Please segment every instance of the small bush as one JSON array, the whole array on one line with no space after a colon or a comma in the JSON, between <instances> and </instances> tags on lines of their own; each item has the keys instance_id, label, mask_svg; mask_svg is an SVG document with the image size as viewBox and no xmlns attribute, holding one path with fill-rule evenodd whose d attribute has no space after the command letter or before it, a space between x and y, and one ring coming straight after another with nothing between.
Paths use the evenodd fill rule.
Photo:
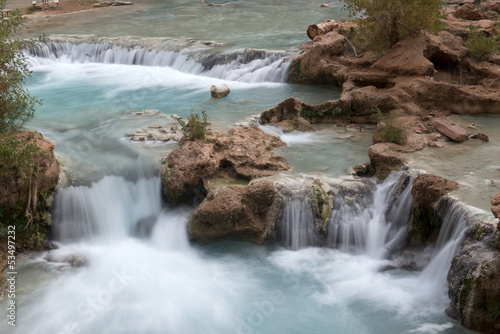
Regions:
<instances>
[{"instance_id":1,"label":"small bush","mask_svg":"<svg viewBox=\"0 0 500 334\"><path fill-rule=\"evenodd\" d=\"M483 31L479 31L477 27L471 25L469 34L466 41L466 45L470 50L473 58L480 61L484 61L488 59L491 55L500 53L500 37L497 36L496 38L486 35Z\"/></svg>"},{"instance_id":2,"label":"small bush","mask_svg":"<svg viewBox=\"0 0 500 334\"><path fill-rule=\"evenodd\" d=\"M0 177L12 179L13 177L18 175L27 181L31 175L39 176L36 170L35 171L37 165L33 157L37 154L43 154L43 152L35 143L33 139L33 135L31 135L25 140L20 139L15 133L4 134L4 137L0 139Z\"/></svg>"},{"instance_id":3,"label":"small bush","mask_svg":"<svg viewBox=\"0 0 500 334\"><path fill-rule=\"evenodd\" d=\"M202 116L196 113L191 112L191 114L187 123L184 120L180 119L178 121L181 127L181 129L184 134L184 139L192 141L198 139L204 139L207 133L207 128L209 123L207 120L207 116L206 111L202 111Z\"/></svg>"},{"instance_id":4,"label":"small bush","mask_svg":"<svg viewBox=\"0 0 500 334\"><path fill-rule=\"evenodd\" d=\"M377 119L379 124L377 130L377 134L380 139L384 142L390 142L395 143L401 145L406 141L406 131L400 123L398 122L396 114L392 112L385 114L383 114L379 108L376 106L371 109L373 113L371 117Z\"/></svg>"}]
</instances>

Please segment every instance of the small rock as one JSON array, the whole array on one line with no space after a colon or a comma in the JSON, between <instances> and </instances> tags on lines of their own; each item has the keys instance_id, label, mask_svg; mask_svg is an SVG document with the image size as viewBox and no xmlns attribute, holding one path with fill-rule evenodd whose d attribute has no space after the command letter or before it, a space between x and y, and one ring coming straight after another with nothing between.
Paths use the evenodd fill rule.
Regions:
<instances>
[{"instance_id":1,"label":"small rock","mask_svg":"<svg viewBox=\"0 0 500 334\"><path fill-rule=\"evenodd\" d=\"M172 114L171 117L177 120L182 118L177 114Z\"/></svg>"},{"instance_id":2,"label":"small rock","mask_svg":"<svg viewBox=\"0 0 500 334\"><path fill-rule=\"evenodd\" d=\"M135 142L144 141L146 140L146 137L144 136L135 136L130 139L133 141L137 141Z\"/></svg>"},{"instance_id":3,"label":"small rock","mask_svg":"<svg viewBox=\"0 0 500 334\"><path fill-rule=\"evenodd\" d=\"M156 115L158 113L157 110L151 109L149 110L144 110L143 113L145 115Z\"/></svg>"},{"instance_id":4,"label":"small rock","mask_svg":"<svg viewBox=\"0 0 500 334\"><path fill-rule=\"evenodd\" d=\"M227 96L230 92L230 90L228 86L224 83L223 84L217 85L212 85L210 89L211 95L212 97L217 98L221 98Z\"/></svg>"},{"instance_id":5,"label":"small rock","mask_svg":"<svg viewBox=\"0 0 500 334\"><path fill-rule=\"evenodd\" d=\"M331 5L324 3L323 2L320 6L320 7L324 7L327 8L331 7Z\"/></svg>"},{"instance_id":6,"label":"small rock","mask_svg":"<svg viewBox=\"0 0 500 334\"><path fill-rule=\"evenodd\" d=\"M148 128L153 129L159 129L164 128L160 125L154 124L156 125L149 125Z\"/></svg>"},{"instance_id":7,"label":"small rock","mask_svg":"<svg viewBox=\"0 0 500 334\"><path fill-rule=\"evenodd\" d=\"M163 135L159 135L157 138L158 141L166 142L170 140L172 136L169 134L161 134Z\"/></svg>"},{"instance_id":8,"label":"small rock","mask_svg":"<svg viewBox=\"0 0 500 334\"><path fill-rule=\"evenodd\" d=\"M174 133L175 133L179 130L177 126L173 125L175 126L173 126L169 129Z\"/></svg>"},{"instance_id":9,"label":"small rock","mask_svg":"<svg viewBox=\"0 0 500 334\"><path fill-rule=\"evenodd\" d=\"M475 123L471 123L471 124L467 126L468 128L472 129L476 129Z\"/></svg>"},{"instance_id":10,"label":"small rock","mask_svg":"<svg viewBox=\"0 0 500 334\"><path fill-rule=\"evenodd\" d=\"M469 138L475 139L479 139L485 142L489 142L489 138L486 134L482 133L476 133L478 134L474 134Z\"/></svg>"},{"instance_id":11,"label":"small rock","mask_svg":"<svg viewBox=\"0 0 500 334\"><path fill-rule=\"evenodd\" d=\"M177 142L179 142L183 137L184 136L182 132L178 131L180 132L178 132L171 136L171 140L173 140Z\"/></svg>"}]
</instances>

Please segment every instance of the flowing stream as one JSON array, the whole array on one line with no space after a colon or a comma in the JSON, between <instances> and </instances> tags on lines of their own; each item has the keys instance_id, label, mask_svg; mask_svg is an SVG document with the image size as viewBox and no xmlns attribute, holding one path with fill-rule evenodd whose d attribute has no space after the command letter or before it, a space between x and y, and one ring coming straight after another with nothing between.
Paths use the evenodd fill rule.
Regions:
<instances>
[{"instance_id":1,"label":"flowing stream","mask_svg":"<svg viewBox=\"0 0 500 334\"><path fill-rule=\"evenodd\" d=\"M25 53L33 75L27 85L31 92L45 101L28 127L38 130L54 143L67 173L67 182L57 190L53 211L53 236L58 249L22 258L18 266L16 328L0 321L0 333L135 333L364 333L471 333L443 314L449 302L445 277L464 228L464 214L458 206L450 208L439 241L422 271L382 270L393 265L409 218L412 200L409 185L399 173L355 200L342 186L335 189L334 209L327 222L328 232L323 248L313 225L310 203L299 197L287 197L281 224L281 241L263 246L227 241L203 247L189 243L186 228L193 207L172 208L161 200L159 161L173 149L177 143L132 143L124 136L128 131L154 124L170 127L177 124L172 113L185 118L192 112L206 110L215 130L225 131L238 123L251 123L256 115L291 96L313 104L340 97L339 88L288 84L289 63L298 50L288 49L306 41L306 25L330 18L344 18L340 2L321 9L316 1L233 1L222 7L203 6L201 2L146 0L133 6L109 8L34 21L25 31L26 36L42 33L79 35L54 37L40 50ZM315 134L285 134L271 127L261 127L280 136L289 146L278 150L293 166L292 173L337 178L346 176L348 167L365 161L372 134L329 126L320 126ZM225 99L210 99L209 86L225 82L232 91ZM157 109L155 115L136 115L142 110Z\"/></svg>"}]
</instances>

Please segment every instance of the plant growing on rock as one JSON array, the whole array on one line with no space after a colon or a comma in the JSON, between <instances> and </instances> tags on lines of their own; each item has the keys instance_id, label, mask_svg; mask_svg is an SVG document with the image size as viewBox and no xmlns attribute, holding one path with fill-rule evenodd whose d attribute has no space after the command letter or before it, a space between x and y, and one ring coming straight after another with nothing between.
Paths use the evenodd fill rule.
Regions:
<instances>
[{"instance_id":1,"label":"plant growing on rock","mask_svg":"<svg viewBox=\"0 0 500 334\"><path fill-rule=\"evenodd\" d=\"M181 129L184 134L184 139L191 141L198 139L204 139L207 133L207 129L209 124L207 117L206 111L202 111L202 116L196 113L191 112L191 114L188 121L186 123L183 119L178 119Z\"/></svg>"},{"instance_id":2,"label":"plant growing on rock","mask_svg":"<svg viewBox=\"0 0 500 334\"><path fill-rule=\"evenodd\" d=\"M391 112L385 114L376 106L371 109L372 113L373 113L371 117L377 119L378 122L377 133L378 138L383 142L390 142L395 143L401 145L406 141L407 134L405 129L399 122L395 113Z\"/></svg>"},{"instance_id":3,"label":"plant growing on rock","mask_svg":"<svg viewBox=\"0 0 500 334\"><path fill-rule=\"evenodd\" d=\"M480 61L484 61L488 59L491 55L500 53L500 36L495 37L487 36L485 32L479 31L477 27L473 25L470 25L470 31L467 37L465 44L470 50L473 58Z\"/></svg>"},{"instance_id":4,"label":"plant growing on rock","mask_svg":"<svg viewBox=\"0 0 500 334\"><path fill-rule=\"evenodd\" d=\"M355 21L359 26L358 41L365 45L367 49L379 52L386 50L390 48L399 41L405 38L417 36L423 32L437 33L442 29L442 25L439 19L441 15L440 11L442 4L442 0L345 0L344 8L349 12L349 19Z\"/></svg>"}]
</instances>

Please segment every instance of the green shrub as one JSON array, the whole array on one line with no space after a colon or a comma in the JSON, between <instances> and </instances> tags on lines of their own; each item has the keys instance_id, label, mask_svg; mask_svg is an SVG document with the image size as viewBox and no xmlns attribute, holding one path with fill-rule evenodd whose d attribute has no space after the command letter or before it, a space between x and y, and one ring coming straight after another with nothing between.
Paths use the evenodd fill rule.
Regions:
<instances>
[{"instance_id":1,"label":"green shrub","mask_svg":"<svg viewBox=\"0 0 500 334\"><path fill-rule=\"evenodd\" d=\"M180 119L178 121L184 134L184 139L191 141L198 139L204 139L207 133L207 128L209 123L207 117L206 111L202 111L202 116L196 113L191 112L191 114L187 123L184 120Z\"/></svg>"},{"instance_id":2,"label":"green shrub","mask_svg":"<svg viewBox=\"0 0 500 334\"><path fill-rule=\"evenodd\" d=\"M466 41L466 45L470 50L473 58L480 61L484 61L488 59L490 55L497 54L500 52L500 38L498 35L496 38L486 35L484 31L479 31L477 27L471 25L469 34Z\"/></svg>"},{"instance_id":3,"label":"green shrub","mask_svg":"<svg viewBox=\"0 0 500 334\"><path fill-rule=\"evenodd\" d=\"M385 114L376 106L371 109L372 113L372 118L376 118L379 124L377 130L377 134L380 139L384 142L390 142L395 143L401 145L406 141L406 131L402 125L397 121L397 116L394 112L390 112Z\"/></svg>"}]
</instances>

